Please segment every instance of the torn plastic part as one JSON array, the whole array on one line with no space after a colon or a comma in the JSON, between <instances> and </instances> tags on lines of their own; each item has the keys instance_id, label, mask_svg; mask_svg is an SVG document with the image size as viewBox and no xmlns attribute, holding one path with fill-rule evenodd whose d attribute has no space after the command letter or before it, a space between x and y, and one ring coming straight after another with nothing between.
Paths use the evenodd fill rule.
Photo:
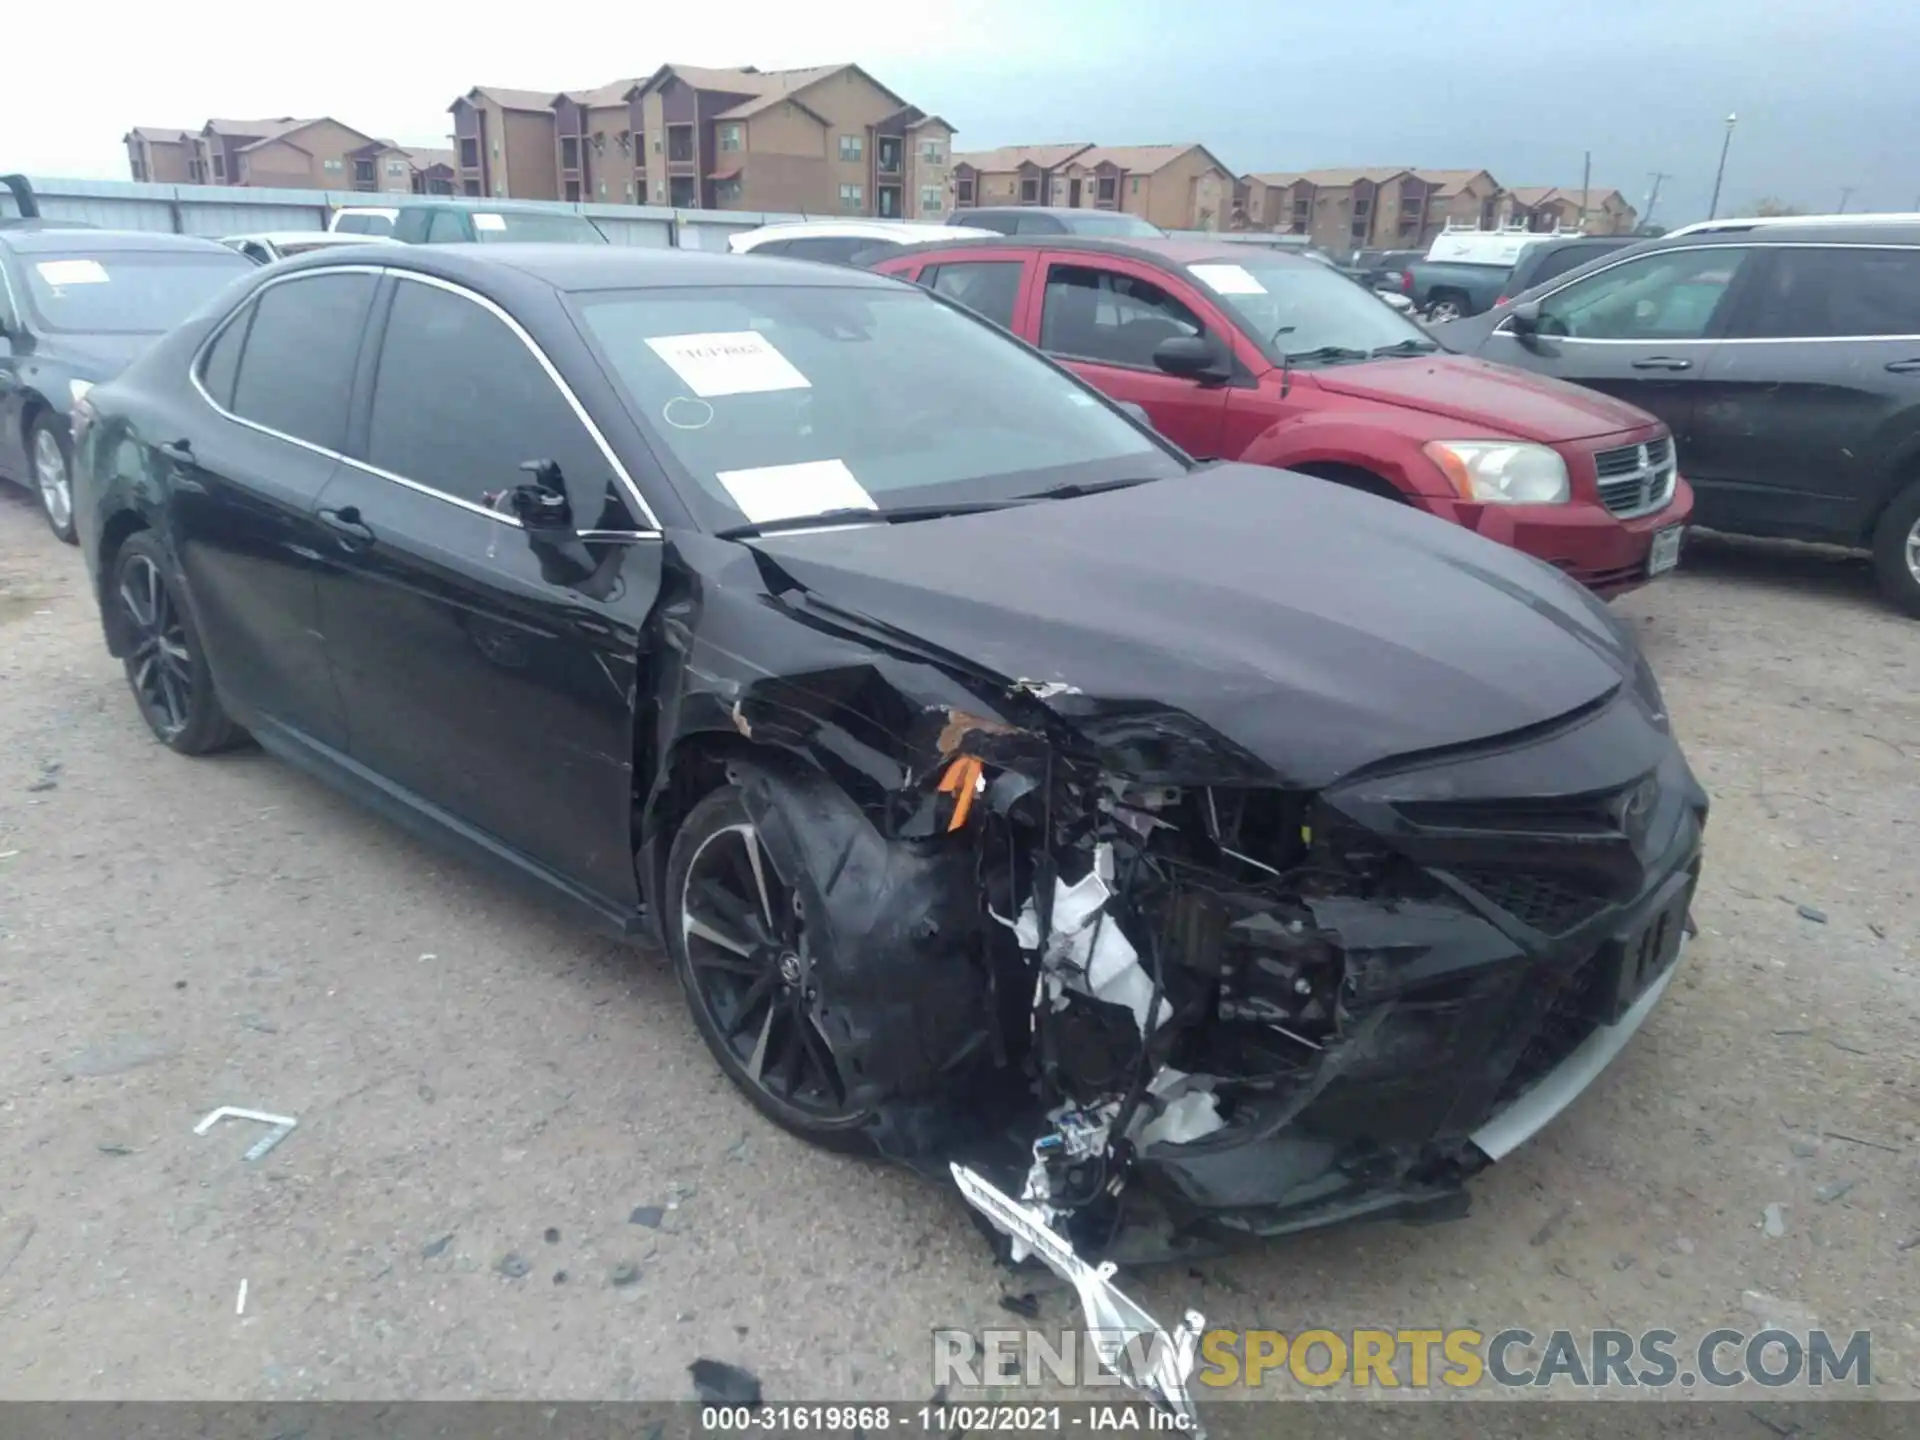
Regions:
<instances>
[{"instance_id":1,"label":"torn plastic part","mask_svg":"<svg viewBox=\"0 0 1920 1440\"><path fill-rule=\"evenodd\" d=\"M963 1197L997 1227L1074 1287L1081 1301L1087 1331L1102 1365L1128 1386L1140 1391L1178 1418L1182 1432L1204 1439L1205 1431L1187 1387L1206 1320L1199 1311L1186 1310L1182 1323L1169 1334L1153 1317L1112 1283L1116 1267L1111 1261L1089 1266L1033 1205L1014 1200L968 1167L955 1163L950 1168Z\"/></svg>"},{"instance_id":2,"label":"torn plastic part","mask_svg":"<svg viewBox=\"0 0 1920 1440\"><path fill-rule=\"evenodd\" d=\"M1061 695L1077 695L1082 693L1079 687L1060 681L1039 681L1023 678L1014 682L1013 689L1043 701Z\"/></svg>"},{"instance_id":3,"label":"torn plastic part","mask_svg":"<svg viewBox=\"0 0 1920 1440\"><path fill-rule=\"evenodd\" d=\"M1157 1014L1149 1021L1154 987L1134 948L1116 924L1106 923L1104 908L1112 896L1113 855L1110 843L1096 846L1094 867L1072 886L1056 878L1051 924L1041 964L1049 976L1093 997L1132 1011L1143 1037L1171 1017L1173 1007L1162 997ZM1040 952L1042 944L1037 910L1031 897L1012 926L1018 945L1030 954Z\"/></svg>"},{"instance_id":4,"label":"torn plastic part","mask_svg":"<svg viewBox=\"0 0 1920 1440\"><path fill-rule=\"evenodd\" d=\"M1224 1126L1212 1089L1213 1077L1191 1075L1164 1065L1148 1085L1148 1095L1157 1105L1156 1112L1142 1122L1143 1111L1136 1115L1131 1137L1138 1147L1190 1143Z\"/></svg>"}]
</instances>

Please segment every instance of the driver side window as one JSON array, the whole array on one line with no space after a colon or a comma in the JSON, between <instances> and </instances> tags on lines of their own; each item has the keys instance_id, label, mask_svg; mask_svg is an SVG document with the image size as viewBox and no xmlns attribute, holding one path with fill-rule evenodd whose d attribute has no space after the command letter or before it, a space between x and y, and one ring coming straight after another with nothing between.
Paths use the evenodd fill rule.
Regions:
<instances>
[{"instance_id":1,"label":"driver side window","mask_svg":"<svg viewBox=\"0 0 1920 1440\"><path fill-rule=\"evenodd\" d=\"M1171 337L1204 335L1204 323L1185 305L1159 286L1134 276L1086 266L1050 265L1045 289L1040 346L1049 353L1151 370L1155 348Z\"/></svg>"},{"instance_id":2,"label":"driver side window","mask_svg":"<svg viewBox=\"0 0 1920 1440\"><path fill-rule=\"evenodd\" d=\"M1540 333L1556 338L1615 340L1698 340L1710 337L1749 250L1740 247L1720 246L1658 253L1620 264L1562 289L1541 302Z\"/></svg>"}]
</instances>

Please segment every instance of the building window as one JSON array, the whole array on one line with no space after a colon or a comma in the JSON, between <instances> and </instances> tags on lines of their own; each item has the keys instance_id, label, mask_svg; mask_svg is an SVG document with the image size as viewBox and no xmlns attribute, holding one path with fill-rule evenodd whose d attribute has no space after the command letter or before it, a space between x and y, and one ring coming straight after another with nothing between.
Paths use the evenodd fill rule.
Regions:
<instances>
[{"instance_id":1,"label":"building window","mask_svg":"<svg viewBox=\"0 0 1920 1440\"><path fill-rule=\"evenodd\" d=\"M974 201L974 179L970 176L956 177L954 184L956 203L961 206L971 206Z\"/></svg>"},{"instance_id":2,"label":"building window","mask_svg":"<svg viewBox=\"0 0 1920 1440\"><path fill-rule=\"evenodd\" d=\"M718 182L716 186L716 202L720 204L731 204L739 201L742 194L742 184L737 176Z\"/></svg>"},{"instance_id":3,"label":"building window","mask_svg":"<svg viewBox=\"0 0 1920 1440\"><path fill-rule=\"evenodd\" d=\"M1107 204L1113 203L1116 197L1117 180L1113 177L1104 177L1097 180L1096 185L1096 196L1097 202Z\"/></svg>"},{"instance_id":4,"label":"building window","mask_svg":"<svg viewBox=\"0 0 1920 1440\"><path fill-rule=\"evenodd\" d=\"M465 168L479 168L479 153L477 140L470 138L463 138L459 141L460 151L459 157L461 166Z\"/></svg>"},{"instance_id":5,"label":"building window","mask_svg":"<svg viewBox=\"0 0 1920 1440\"><path fill-rule=\"evenodd\" d=\"M375 180L375 165L372 159L356 159L354 163L354 177L356 184L372 184Z\"/></svg>"},{"instance_id":6,"label":"building window","mask_svg":"<svg viewBox=\"0 0 1920 1440\"><path fill-rule=\"evenodd\" d=\"M634 185L632 181L626 181L624 187L624 197L630 203L634 198Z\"/></svg>"},{"instance_id":7,"label":"building window","mask_svg":"<svg viewBox=\"0 0 1920 1440\"><path fill-rule=\"evenodd\" d=\"M481 196L482 192L479 180L469 179L464 181L462 193L468 196L475 197Z\"/></svg>"},{"instance_id":8,"label":"building window","mask_svg":"<svg viewBox=\"0 0 1920 1440\"><path fill-rule=\"evenodd\" d=\"M386 164L386 174L391 177L400 177L407 174L407 162L400 160L389 159Z\"/></svg>"},{"instance_id":9,"label":"building window","mask_svg":"<svg viewBox=\"0 0 1920 1440\"><path fill-rule=\"evenodd\" d=\"M630 131L622 130L616 135L616 142L622 154L632 154L632 136Z\"/></svg>"},{"instance_id":10,"label":"building window","mask_svg":"<svg viewBox=\"0 0 1920 1440\"><path fill-rule=\"evenodd\" d=\"M343 161L337 158L328 158L323 160L323 169L329 172L340 172L344 170Z\"/></svg>"},{"instance_id":11,"label":"building window","mask_svg":"<svg viewBox=\"0 0 1920 1440\"><path fill-rule=\"evenodd\" d=\"M574 170L579 169L579 146L577 137L571 136L566 136L561 138L561 164L563 169Z\"/></svg>"},{"instance_id":12,"label":"building window","mask_svg":"<svg viewBox=\"0 0 1920 1440\"><path fill-rule=\"evenodd\" d=\"M941 187L937 185L922 185L920 192L920 208L923 215L937 213L941 210L944 196Z\"/></svg>"},{"instance_id":13,"label":"building window","mask_svg":"<svg viewBox=\"0 0 1920 1440\"><path fill-rule=\"evenodd\" d=\"M1130 181L1130 193L1136 195L1139 193L1140 181L1138 177L1133 177Z\"/></svg>"},{"instance_id":14,"label":"building window","mask_svg":"<svg viewBox=\"0 0 1920 1440\"><path fill-rule=\"evenodd\" d=\"M717 133L719 150L723 152L737 152L743 148L743 126L737 122L719 125Z\"/></svg>"},{"instance_id":15,"label":"building window","mask_svg":"<svg viewBox=\"0 0 1920 1440\"><path fill-rule=\"evenodd\" d=\"M607 183L603 180L598 182L597 192L601 197L607 194Z\"/></svg>"},{"instance_id":16,"label":"building window","mask_svg":"<svg viewBox=\"0 0 1920 1440\"><path fill-rule=\"evenodd\" d=\"M136 159L132 161L132 178L136 181L145 181L147 177L147 167L143 161Z\"/></svg>"},{"instance_id":17,"label":"building window","mask_svg":"<svg viewBox=\"0 0 1920 1440\"><path fill-rule=\"evenodd\" d=\"M922 143L920 155L922 160L929 163L938 164L943 163L945 159L944 143L939 140L927 140Z\"/></svg>"},{"instance_id":18,"label":"building window","mask_svg":"<svg viewBox=\"0 0 1920 1440\"><path fill-rule=\"evenodd\" d=\"M850 183L842 183L839 187L839 193L841 208L848 211L861 211L864 207L864 194L862 185Z\"/></svg>"},{"instance_id":19,"label":"building window","mask_svg":"<svg viewBox=\"0 0 1920 1440\"><path fill-rule=\"evenodd\" d=\"M1019 182L1019 198L1022 203L1036 203L1039 196L1039 184L1038 177L1022 177Z\"/></svg>"},{"instance_id":20,"label":"building window","mask_svg":"<svg viewBox=\"0 0 1920 1440\"><path fill-rule=\"evenodd\" d=\"M225 178L224 155L217 152L212 156L212 173L217 178Z\"/></svg>"},{"instance_id":21,"label":"building window","mask_svg":"<svg viewBox=\"0 0 1920 1440\"><path fill-rule=\"evenodd\" d=\"M564 199L569 202L578 202L581 198L580 182L576 179L568 179L564 186Z\"/></svg>"},{"instance_id":22,"label":"building window","mask_svg":"<svg viewBox=\"0 0 1920 1440\"><path fill-rule=\"evenodd\" d=\"M839 138L839 157L842 161L857 162L863 158L864 142L862 136L842 134Z\"/></svg>"}]
</instances>

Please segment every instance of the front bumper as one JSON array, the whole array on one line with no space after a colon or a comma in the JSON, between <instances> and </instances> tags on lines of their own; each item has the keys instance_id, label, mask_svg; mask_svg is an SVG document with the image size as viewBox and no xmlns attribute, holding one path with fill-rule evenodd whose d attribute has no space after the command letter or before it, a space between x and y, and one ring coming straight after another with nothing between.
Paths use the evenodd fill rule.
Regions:
<instances>
[{"instance_id":1,"label":"front bumper","mask_svg":"<svg viewBox=\"0 0 1920 1440\"><path fill-rule=\"evenodd\" d=\"M1535 506L1459 505L1458 521L1486 537L1548 562L1604 597L1618 595L1648 582L1649 555L1656 532L1690 521L1695 503L1691 486L1681 477L1668 504L1659 510L1630 519L1617 518L1595 499L1578 497L1563 505Z\"/></svg>"}]
</instances>

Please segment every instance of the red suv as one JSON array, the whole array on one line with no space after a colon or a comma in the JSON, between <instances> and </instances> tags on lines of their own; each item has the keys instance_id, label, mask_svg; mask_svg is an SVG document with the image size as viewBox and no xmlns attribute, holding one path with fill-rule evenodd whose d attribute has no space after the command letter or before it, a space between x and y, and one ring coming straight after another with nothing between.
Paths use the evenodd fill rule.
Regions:
<instances>
[{"instance_id":1,"label":"red suv","mask_svg":"<svg viewBox=\"0 0 1920 1440\"><path fill-rule=\"evenodd\" d=\"M1675 565L1694 497L1678 471L1672 434L1650 414L1596 392L1440 350L1433 338L1352 280L1323 264L1242 243L1048 236L964 241L918 247L871 267L924 284L1034 344L1114 399L1139 405L1159 432L1195 456L1271 465L1397 498L1545 560L1607 596L1631 588Z\"/></svg>"}]
</instances>

